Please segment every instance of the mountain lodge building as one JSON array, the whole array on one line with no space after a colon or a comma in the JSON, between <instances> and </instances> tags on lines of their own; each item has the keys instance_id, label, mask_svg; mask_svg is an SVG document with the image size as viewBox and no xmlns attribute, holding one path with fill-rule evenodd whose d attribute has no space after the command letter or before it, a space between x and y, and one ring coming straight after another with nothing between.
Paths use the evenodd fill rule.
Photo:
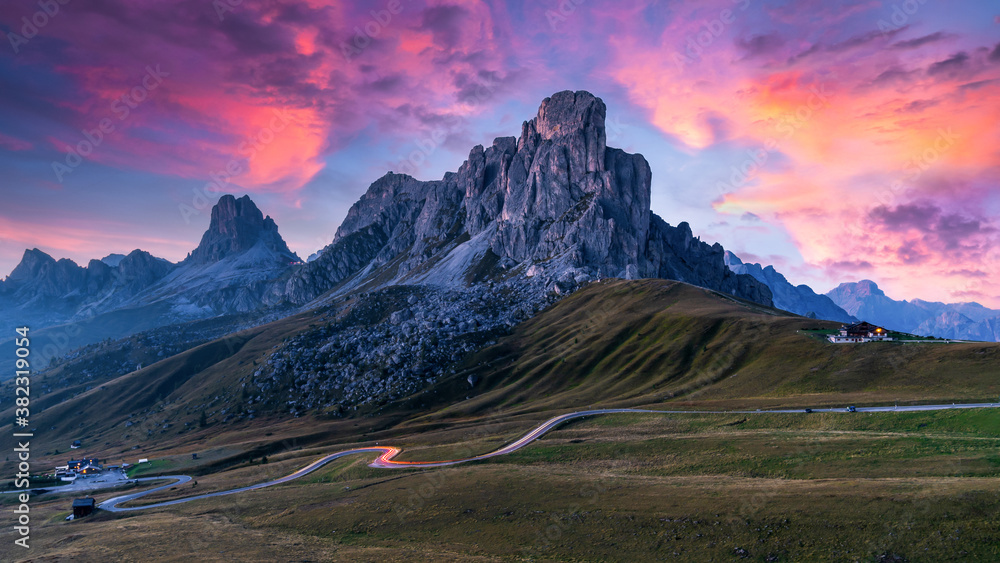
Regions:
<instances>
[{"instance_id":1,"label":"mountain lodge building","mask_svg":"<svg viewBox=\"0 0 1000 563\"><path fill-rule=\"evenodd\" d=\"M85 458L78 460L70 460L65 469L78 475L84 475L99 474L104 469L97 458Z\"/></svg>"},{"instance_id":2,"label":"mountain lodge building","mask_svg":"<svg viewBox=\"0 0 1000 563\"><path fill-rule=\"evenodd\" d=\"M853 343L870 342L893 341L886 329L867 322L860 322L855 324L842 326L838 334L828 336L831 343Z\"/></svg>"}]
</instances>

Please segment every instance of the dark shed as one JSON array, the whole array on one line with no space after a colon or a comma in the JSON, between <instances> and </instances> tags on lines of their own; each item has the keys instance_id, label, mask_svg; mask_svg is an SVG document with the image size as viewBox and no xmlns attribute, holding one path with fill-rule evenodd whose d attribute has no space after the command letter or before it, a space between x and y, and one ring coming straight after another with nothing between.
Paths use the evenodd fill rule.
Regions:
<instances>
[{"instance_id":1,"label":"dark shed","mask_svg":"<svg viewBox=\"0 0 1000 563\"><path fill-rule=\"evenodd\" d=\"M96 505L94 498L88 498L75 499L72 506L73 510L74 519L84 517L91 514L94 510Z\"/></svg>"}]
</instances>

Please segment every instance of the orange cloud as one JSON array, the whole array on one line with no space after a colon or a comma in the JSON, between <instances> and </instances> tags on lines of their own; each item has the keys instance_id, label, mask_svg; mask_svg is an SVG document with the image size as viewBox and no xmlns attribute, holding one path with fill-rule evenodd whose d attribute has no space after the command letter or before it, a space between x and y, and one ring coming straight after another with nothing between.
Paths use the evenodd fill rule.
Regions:
<instances>
[{"instance_id":1,"label":"orange cloud","mask_svg":"<svg viewBox=\"0 0 1000 563\"><path fill-rule=\"evenodd\" d=\"M806 262L823 267L835 264L871 262L892 294L948 300L962 291L979 293L985 302L1000 306L1000 287L956 272L981 269L994 279L1000 279L1000 260L982 264L991 243L1000 244L985 222L980 233L968 233L962 251L945 249L932 227L897 232L872 224L868 215L875 206L892 206L923 199L937 202L954 222L981 213L989 179L998 180L1000 104L1000 79L998 66L983 66L973 87L964 86L971 78L962 75L947 79L914 71L904 91L894 84L875 85L873 79L904 55L893 53L857 60L845 47L810 62L787 63L784 57L761 62L743 61L730 40L712 45L699 60L679 65L672 56L678 39L656 45L644 43L629 34L611 41L616 51L614 76L636 104L647 109L651 120L661 131L680 140L689 151L701 151L724 141L768 153L764 165L742 162L720 163L721 169L742 168L751 172L715 202L715 210L727 214L754 213L788 230ZM905 68L921 68L941 58L924 54L905 61Z\"/></svg>"}]
</instances>

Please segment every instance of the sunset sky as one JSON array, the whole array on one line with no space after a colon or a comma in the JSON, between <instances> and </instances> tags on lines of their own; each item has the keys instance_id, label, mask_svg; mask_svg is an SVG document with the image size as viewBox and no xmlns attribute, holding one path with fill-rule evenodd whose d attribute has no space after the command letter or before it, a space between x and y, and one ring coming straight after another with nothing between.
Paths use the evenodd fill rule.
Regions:
<instances>
[{"instance_id":1,"label":"sunset sky","mask_svg":"<svg viewBox=\"0 0 1000 563\"><path fill-rule=\"evenodd\" d=\"M608 105L608 144L645 155L653 170L653 210L673 225L686 220L703 240L719 242L745 260L773 264L791 280L824 292L844 281L874 279L894 298L973 302L1000 308L1000 5L995 1L698 0L685 2L570 0L509 2L376 0L371 2L215 0L49 0L59 11L49 16L34 2L5 3L0 28L8 39L0 59L0 275L11 272L27 247L79 262L140 248L176 262L196 246L209 221L205 190L212 203L222 193L249 194L302 258L328 244L350 205L388 169L432 180L458 168L474 145L517 134L544 97L561 90L589 90Z\"/></svg>"}]
</instances>

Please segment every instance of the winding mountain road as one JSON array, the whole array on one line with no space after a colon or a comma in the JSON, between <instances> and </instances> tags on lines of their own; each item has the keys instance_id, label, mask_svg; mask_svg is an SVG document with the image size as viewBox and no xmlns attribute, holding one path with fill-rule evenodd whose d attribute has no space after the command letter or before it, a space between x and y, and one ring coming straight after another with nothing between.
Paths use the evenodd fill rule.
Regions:
<instances>
[{"instance_id":1,"label":"winding mountain road","mask_svg":"<svg viewBox=\"0 0 1000 563\"><path fill-rule=\"evenodd\" d=\"M711 411L623 409L596 409L569 413L551 418L514 442L492 452L463 459L440 461L396 461L392 460L403 450L389 446L378 446L353 449L329 454L284 477L250 486L187 497L141 506L127 507L119 506L155 492L189 482L193 478L182 475L173 475L142 478L137 481L144 482L171 479L176 481L148 490L112 498L98 504L99 508L113 512L137 511L170 506L202 499L246 492L285 483L309 474L337 459L351 455L376 452L382 453L369 466L374 468L391 469L423 467L441 467L490 458L511 453L524 447L561 424L570 420L594 415L626 413L681 414L734 414L803 413L803 409ZM907 412L1000 407L1000 403L871 407L857 407L855 412ZM846 412L845 408L817 408L811 412Z\"/></svg>"}]
</instances>

